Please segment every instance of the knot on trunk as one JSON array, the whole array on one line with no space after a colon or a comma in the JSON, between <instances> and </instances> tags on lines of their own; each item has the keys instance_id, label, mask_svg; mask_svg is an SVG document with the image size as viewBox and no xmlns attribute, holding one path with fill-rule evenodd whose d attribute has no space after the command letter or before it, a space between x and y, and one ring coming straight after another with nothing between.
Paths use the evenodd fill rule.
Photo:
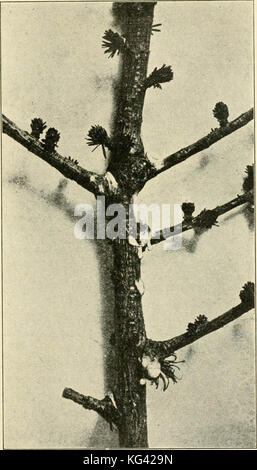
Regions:
<instances>
[{"instance_id":1,"label":"knot on trunk","mask_svg":"<svg viewBox=\"0 0 257 470\"><path fill-rule=\"evenodd\" d=\"M126 154L126 152L115 158L110 165L110 170L115 177L120 186L128 196L132 196L134 194L139 192L143 188L145 183L151 176L155 174L155 169L154 165L150 162L147 156L144 152L136 151L138 152ZM118 161L116 166L115 161Z\"/></svg>"}]
</instances>

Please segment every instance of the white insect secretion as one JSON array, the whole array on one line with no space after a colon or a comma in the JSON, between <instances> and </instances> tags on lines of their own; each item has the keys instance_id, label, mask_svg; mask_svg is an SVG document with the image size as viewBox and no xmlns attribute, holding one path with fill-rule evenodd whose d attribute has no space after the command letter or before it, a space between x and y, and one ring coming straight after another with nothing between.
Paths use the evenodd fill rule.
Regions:
<instances>
[{"instance_id":1,"label":"white insect secretion","mask_svg":"<svg viewBox=\"0 0 257 470\"><path fill-rule=\"evenodd\" d=\"M140 279L135 281L135 284L138 291L141 296L143 296L143 295L145 291L144 283L142 279L140 277Z\"/></svg>"},{"instance_id":2,"label":"white insect secretion","mask_svg":"<svg viewBox=\"0 0 257 470\"><path fill-rule=\"evenodd\" d=\"M142 365L144 369L146 369L148 378L151 379L155 379L159 377L161 373L161 367L160 363L157 358L152 358L146 355L143 355L142 361Z\"/></svg>"}]
</instances>

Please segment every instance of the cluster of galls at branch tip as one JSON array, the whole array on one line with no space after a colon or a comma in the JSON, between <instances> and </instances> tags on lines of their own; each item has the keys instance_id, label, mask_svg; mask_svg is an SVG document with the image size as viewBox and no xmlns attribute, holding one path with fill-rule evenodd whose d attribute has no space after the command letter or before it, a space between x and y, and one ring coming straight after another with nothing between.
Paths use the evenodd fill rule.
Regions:
<instances>
[{"instance_id":1,"label":"cluster of galls at branch tip","mask_svg":"<svg viewBox=\"0 0 257 470\"><path fill-rule=\"evenodd\" d=\"M166 391L169 385L171 379L175 385L179 379L176 375L176 369L181 370L177 364L184 361L177 362L177 357L174 353L170 355L174 358L171 360L160 360L156 357L146 354L143 355L142 360L143 377L141 378L140 383L141 385L145 385L149 380L151 384L155 384L156 388L158 388L160 379L162 380L163 384L163 391Z\"/></svg>"},{"instance_id":2,"label":"cluster of galls at branch tip","mask_svg":"<svg viewBox=\"0 0 257 470\"><path fill-rule=\"evenodd\" d=\"M162 89L161 84L162 83L168 82L172 80L173 78L173 72L171 68L171 66L167 66L164 64L163 66L158 69L156 66L153 72L149 75L145 81L145 88L149 88L152 87Z\"/></svg>"},{"instance_id":3,"label":"cluster of galls at branch tip","mask_svg":"<svg viewBox=\"0 0 257 470\"><path fill-rule=\"evenodd\" d=\"M213 114L214 116L218 121L221 128L224 127L228 124L228 120L229 112L228 107L225 103L221 102L217 102L213 110Z\"/></svg>"},{"instance_id":4,"label":"cluster of galls at branch tip","mask_svg":"<svg viewBox=\"0 0 257 470\"><path fill-rule=\"evenodd\" d=\"M241 300L242 303L253 307L254 305L254 283L249 281L245 284L240 292L239 296Z\"/></svg>"},{"instance_id":5,"label":"cluster of galls at branch tip","mask_svg":"<svg viewBox=\"0 0 257 470\"><path fill-rule=\"evenodd\" d=\"M205 326L208 321L208 318L204 315L200 315L195 319L194 323L190 322L187 327L187 332L189 335L197 333L203 326Z\"/></svg>"}]
</instances>

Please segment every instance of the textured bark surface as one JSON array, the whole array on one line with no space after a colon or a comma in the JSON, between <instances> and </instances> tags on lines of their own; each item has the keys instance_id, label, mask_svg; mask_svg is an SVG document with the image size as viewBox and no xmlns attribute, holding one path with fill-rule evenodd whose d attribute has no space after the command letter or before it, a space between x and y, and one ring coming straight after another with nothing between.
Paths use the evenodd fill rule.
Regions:
<instances>
[{"instance_id":1,"label":"textured bark surface","mask_svg":"<svg viewBox=\"0 0 257 470\"><path fill-rule=\"evenodd\" d=\"M147 447L146 396L146 385L140 385L140 379L142 375L141 357L146 337L142 307L141 295L137 288L136 284L140 279L140 260L137 253L137 248L128 244L127 240L118 240L113 244L114 260L114 264L113 268L115 293L115 321L114 344L116 352L117 368L117 383L115 393L115 398L121 417L119 429L120 445L123 447Z\"/></svg>"},{"instance_id":2,"label":"textured bark surface","mask_svg":"<svg viewBox=\"0 0 257 470\"><path fill-rule=\"evenodd\" d=\"M78 164L61 155L57 152L46 152L43 143L27 132L21 129L13 122L4 115L2 116L3 132L12 138L26 148L31 152L56 169L65 177L74 181L82 187L90 191L96 195L101 194L107 194L117 189L116 184L113 189L113 182L108 179L107 175L100 175L83 168Z\"/></svg>"},{"instance_id":3,"label":"textured bark surface","mask_svg":"<svg viewBox=\"0 0 257 470\"><path fill-rule=\"evenodd\" d=\"M120 75L116 86L115 97L115 105L113 121L113 137L114 147L111 153L109 165L109 171L113 174L120 185L131 195L140 190L147 179L154 174L154 168L144 154L144 150L141 135L142 116L145 94L145 85L150 48L150 42L153 19L154 3L133 3L114 4L114 11L117 22L126 40L126 50L121 56ZM132 147L128 149L123 147L124 137L131 139Z\"/></svg>"},{"instance_id":4,"label":"textured bark surface","mask_svg":"<svg viewBox=\"0 0 257 470\"><path fill-rule=\"evenodd\" d=\"M130 135L136 145L140 150L141 142L141 134L142 115L145 93L144 81L147 75L147 70L150 48L149 50L153 17L154 3L140 3L135 3L120 5L120 10L117 14L117 20L119 23L126 40L127 49L121 58L121 73L119 79L120 84L117 90L117 105L113 127L113 133L117 139L123 135Z\"/></svg>"},{"instance_id":5,"label":"textured bark surface","mask_svg":"<svg viewBox=\"0 0 257 470\"><path fill-rule=\"evenodd\" d=\"M89 410L95 411L107 421L112 427L112 424L118 425L119 421L119 413L112 400L108 395L104 399L100 400L93 397L83 395L69 388L65 388L62 396L67 399L69 399Z\"/></svg>"},{"instance_id":6,"label":"textured bark surface","mask_svg":"<svg viewBox=\"0 0 257 470\"><path fill-rule=\"evenodd\" d=\"M155 3L132 3L114 4L113 10L116 21L126 41L126 50L121 56L120 74L116 88L115 105L113 120L113 137L114 147L110 155L109 170L115 177L118 183L123 190L123 203L127 208L133 194L138 192L153 172L153 167L145 155L141 135L142 116L145 94L145 83L149 56L154 7ZM129 448L138 447L147 447L146 396L146 387L141 385L142 367L140 362L142 349L146 338L141 299L141 295L136 286L136 282L140 281L140 261L137 248L130 245L127 240L115 240L113 244L114 261L113 272L113 280L115 292L115 319L114 346L116 351L117 369L117 384L114 393L118 408L121 415L119 430L120 446ZM128 138L133 145L129 148L123 147L124 138Z\"/></svg>"},{"instance_id":7,"label":"textured bark surface","mask_svg":"<svg viewBox=\"0 0 257 470\"><path fill-rule=\"evenodd\" d=\"M115 20L124 41L124 48L121 52L120 74L115 86L115 101L110 150L108 168L105 175L98 175L79 166L76 162L69 160L56 152L46 152L43 143L3 116L3 132L56 169L67 178L76 181L79 185L96 195L101 194L106 195L106 204L121 203L126 211L126 226L128 227L129 204L133 202L133 195L138 193L148 180L165 170L184 161L191 156L207 148L216 142L245 125L253 118L253 110L248 111L229 123L211 131L207 136L169 156L162 162L162 166L158 169L153 166L145 153L141 135L142 117L146 88L147 70L153 19L154 3L146 2L138 2L120 3L116 2L113 7ZM71 400L87 409L96 411L99 415L118 428L121 448L148 448L145 378L158 385L158 379L166 374L175 382L171 361L162 361L175 351L222 327L253 308L253 302L244 300L234 308L201 326L169 340L160 342L147 339L142 308L143 285L141 279L141 261L139 257L139 247L129 244L129 238L126 234L125 239L117 239L103 243L112 247L113 255L112 277L115 299L113 318L114 329L111 340L115 355L115 375L112 380L111 391L101 400L81 394L71 389L64 389L63 397ZM203 211L196 217L183 221L182 231L193 229L209 229L215 222L217 217L245 203L252 204L253 195L251 190L228 202L209 211ZM161 231L159 238L151 241L155 245L166 238ZM146 367L152 362L155 367L154 371Z\"/></svg>"}]
</instances>

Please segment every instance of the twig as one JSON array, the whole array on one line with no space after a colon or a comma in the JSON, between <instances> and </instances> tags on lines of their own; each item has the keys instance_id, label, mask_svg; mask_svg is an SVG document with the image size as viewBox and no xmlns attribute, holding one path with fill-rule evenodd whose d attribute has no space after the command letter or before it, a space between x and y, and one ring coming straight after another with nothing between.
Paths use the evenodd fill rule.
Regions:
<instances>
[{"instance_id":1,"label":"twig","mask_svg":"<svg viewBox=\"0 0 257 470\"><path fill-rule=\"evenodd\" d=\"M111 398L107 395L104 399L100 400L90 396L86 396L79 393L70 388L65 388L62 395L64 398L69 399L82 406L86 409L95 411L107 421L111 425L112 423L118 426L119 422L119 413L117 409L113 404Z\"/></svg>"},{"instance_id":2,"label":"twig","mask_svg":"<svg viewBox=\"0 0 257 470\"><path fill-rule=\"evenodd\" d=\"M254 284L249 282L245 285L240 293L240 297L244 299L240 304L221 315L210 321L207 321L193 331L189 330L182 334L171 339L163 341L154 341L150 339L147 340L145 349L149 354L149 351L153 352L156 357L163 359L169 356L176 351L194 342L204 336L221 328L240 317L240 316L254 308ZM245 299L243 295L245 293L248 295ZM250 294L247 292L250 288Z\"/></svg>"}]
</instances>

